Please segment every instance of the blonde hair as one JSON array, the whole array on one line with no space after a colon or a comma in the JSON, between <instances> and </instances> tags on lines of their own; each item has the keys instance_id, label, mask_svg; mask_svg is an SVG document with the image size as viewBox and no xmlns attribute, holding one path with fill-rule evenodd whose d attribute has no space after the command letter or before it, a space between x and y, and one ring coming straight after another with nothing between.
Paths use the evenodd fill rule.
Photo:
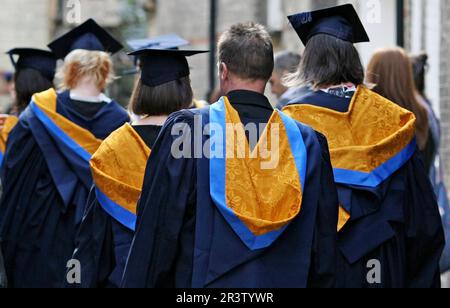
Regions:
<instances>
[{"instance_id":1,"label":"blonde hair","mask_svg":"<svg viewBox=\"0 0 450 308\"><path fill-rule=\"evenodd\" d=\"M94 83L99 90L103 91L109 83L113 81L114 77L113 64L110 56L108 53L99 51L92 51L77 49L67 55L64 61L64 65L57 71L57 78L61 81L60 88L65 89L72 89L77 86L78 83L82 78L89 77L91 82Z\"/></svg>"}]
</instances>

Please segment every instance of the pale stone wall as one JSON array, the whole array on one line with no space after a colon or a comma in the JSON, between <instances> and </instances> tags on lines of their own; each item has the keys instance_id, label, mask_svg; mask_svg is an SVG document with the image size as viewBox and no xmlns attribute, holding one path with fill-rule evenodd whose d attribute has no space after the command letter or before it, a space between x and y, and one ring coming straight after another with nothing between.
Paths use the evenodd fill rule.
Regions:
<instances>
[{"instance_id":1,"label":"pale stone wall","mask_svg":"<svg viewBox=\"0 0 450 308\"><path fill-rule=\"evenodd\" d=\"M444 160L446 175L446 179L447 187L450 187L450 1L444 0L441 3L441 25L440 67L440 107L442 126L442 156Z\"/></svg>"},{"instance_id":2,"label":"pale stone wall","mask_svg":"<svg viewBox=\"0 0 450 308\"><path fill-rule=\"evenodd\" d=\"M44 48L48 42L50 35L50 30L51 20L48 18L50 10L50 0L2 0L0 4L0 70L12 69L9 59L4 52L14 47L39 47Z\"/></svg>"}]
</instances>

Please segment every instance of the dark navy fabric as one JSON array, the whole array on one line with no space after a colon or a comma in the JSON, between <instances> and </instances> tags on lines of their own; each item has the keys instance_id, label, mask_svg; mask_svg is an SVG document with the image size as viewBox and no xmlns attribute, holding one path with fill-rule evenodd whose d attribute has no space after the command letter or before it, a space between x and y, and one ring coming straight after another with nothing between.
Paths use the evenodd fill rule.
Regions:
<instances>
[{"instance_id":1,"label":"dark navy fabric","mask_svg":"<svg viewBox=\"0 0 450 308\"><path fill-rule=\"evenodd\" d=\"M67 284L66 287L74 288L116 288L120 287L130 247L134 236L134 232L122 225L106 212L99 203L96 196L95 190L91 190L88 201L87 209L75 241L76 248L74 253L73 258L80 261L82 268L81 274L83 278L80 285L71 285ZM161 129L159 126L134 126L134 128L150 149L152 148Z\"/></svg>"},{"instance_id":2,"label":"dark navy fabric","mask_svg":"<svg viewBox=\"0 0 450 308\"><path fill-rule=\"evenodd\" d=\"M0 235L10 287L61 287L64 283L67 262L72 256L76 231L82 219L92 181L88 165L81 163L78 157L50 134L29 107L22 115L19 123L10 136L1 175L3 186L3 194L0 206ZM92 119L83 118L81 110L73 110L69 104L69 92L58 94L57 107L58 113L80 126L90 131L98 138L102 139L129 120L126 111L115 102L101 107Z\"/></svg>"},{"instance_id":3,"label":"dark navy fabric","mask_svg":"<svg viewBox=\"0 0 450 308\"><path fill-rule=\"evenodd\" d=\"M292 105L305 104L312 105L333 110L344 113L348 111L351 103L351 98L339 97L327 93L322 91L316 91L308 90L303 96L299 97L288 103L288 105Z\"/></svg>"},{"instance_id":4,"label":"dark navy fabric","mask_svg":"<svg viewBox=\"0 0 450 308\"><path fill-rule=\"evenodd\" d=\"M369 288L440 287L439 259L445 242L436 198L420 155L417 150L412 158L401 168L377 187L373 188L355 186L337 185L340 204L351 214L351 219L341 231L338 236L337 273L337 287L352 288ZM308 104L330 109L340 112L348 111L351 99L344 99L321 92L311 92L310 94L296 100L290 104ZM368 266L370 260L379 260L381 267L381 284L370 284L366 278L370 270Z\"/></svg>"},{"instance_id":5,"label":"dark navy fabric","mask_svg":"<svg viewBox=\"0 0 450 308\"><path fill-rule=\"evenodd\" d=\"M141 199L138 209L137 230L130 253L122 286L127 287L179 287L183 288L244 287L333 287L335 283L337 204L337 195L333 179L326 139L305 126L298 124L307 145L308 154L311 158L308 164L306 184L301 212L289 226L279 239L266 249L251 251L235 233L214 205L209 191L209 162L207 158L175 159L171 152L171 146L178 136L171 135L171 130L179 124L186 124L193 130L197 115L202 115L202 124L209 122L209 109L182 111L171 116L162 131L149 160ZM243 123L267 123L273 111L267 101L255 93L237 93L238 99L229 97L233 106L238 111ZM252 118L244 116L243 108ZM246 105L242 97L250 102ZM196 143L189 140L191 147Z\"/></svg>"}]
</instances>

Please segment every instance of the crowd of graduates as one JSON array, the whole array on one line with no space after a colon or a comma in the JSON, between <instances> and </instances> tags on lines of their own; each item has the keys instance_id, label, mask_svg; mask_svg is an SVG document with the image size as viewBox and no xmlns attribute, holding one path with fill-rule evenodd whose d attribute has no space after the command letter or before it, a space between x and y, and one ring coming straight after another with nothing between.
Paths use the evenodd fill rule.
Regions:
<instances>
[{"instance_id":1,"label":"crowd of graduates","mask_svg":"<svg viewBox=\"0 0 450 308\"><path fill-rule=\"evenodd\" d=\"M409 288L440 288L440 274L450 267L445 253L445 226L440 213L449 208L439 162L440 125L425 94L426 55L411 57L401 48L385 49L376 52L365 71L355 45L370 40L353 6L349 4L288 16L305 49L301 56L289 51L274 55L272 39L263 26L252 22L236 24L223 33L218 42L219 96L206 106L199 106L191 88L189 57L209 51L186 48L188 42L174 35L130 42L137 72L136 83L127 110L104 93L115 78L111 56L124 46L91 19L48 44L49 50L16 48L8 52L14 65L15 103L10 115L1 117L0 149L2 194L0 204L0 283L11 288ZM279 102L272 104L264 94L269 83Z\"/></svg>"}]
</instances>

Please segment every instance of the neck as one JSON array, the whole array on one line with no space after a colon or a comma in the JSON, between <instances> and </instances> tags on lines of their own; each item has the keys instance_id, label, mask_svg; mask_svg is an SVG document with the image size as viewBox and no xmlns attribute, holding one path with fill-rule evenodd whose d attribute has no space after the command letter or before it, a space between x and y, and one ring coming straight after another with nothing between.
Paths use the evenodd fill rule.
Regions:
<instances>
[{"instance_id":1,"label":"neck","mask_svg":"<svg viewBox=\"0 0 450 308\"><path fill-rule=\"evenodd\" d=\"M85 97L94 97L98 96L102 93L92 82L82 81L77 84L77 86L72 89L71 90L72 93L78 96Z\"/></svg>"},{"instance_id":2,"label":"neck","mask_svg":"<svg viewBox=\"0 0 450 308\"><path fill-rule=\"evenodd\" d=\"M134 122L133 125L138 126L145 126L149 125L156 126L163 126L165 123L168 117L169 116L146 116Z\"/></svg>"},{"instance_id":3,"label":"neck","mask_svg":"<svg viewBox=\"0 0 450 308\"><path fill-rule=\"evenodd\" d=\"M253 81L238 79L240 80L235 80L230 82L229 86L223 91L227 94L233 91L239 90L243 90L256 92L262 94L266 93L265 92L267 82L260 80Z\"/></svg>"}]
</instances>

